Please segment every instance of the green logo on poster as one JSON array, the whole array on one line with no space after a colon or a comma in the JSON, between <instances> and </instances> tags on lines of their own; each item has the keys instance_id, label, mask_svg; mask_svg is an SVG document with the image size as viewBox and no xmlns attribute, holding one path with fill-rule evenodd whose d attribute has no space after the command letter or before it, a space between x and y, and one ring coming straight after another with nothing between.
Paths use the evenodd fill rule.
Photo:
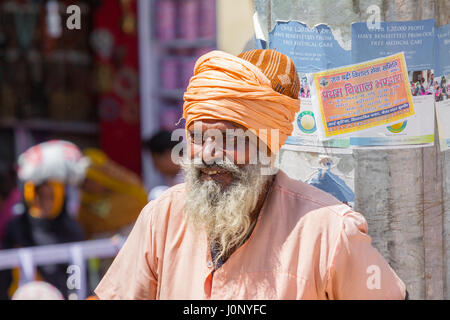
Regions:
<instances>
[{"instance_id":1,"label":"green logo on poster","mask_svg":"<svg viewBox=\"0 0 450 320\"><path fill-rule=\"evenodd\" d=\"M303 111L298 115L297 120L297 124L299 128L302 132L310 134L315 132L317 129L315 120L314 113L310 111Z\"/></svg>"},{"instance_id":2,"label":"green logo on poster","mask_svg":"<svg viewBox=\"0 0 450 320\"><path fill-rule=\"evenodd\" d=\"M403 121L405 122L397 123L395 124L387 127L388 130L393 133L398 133L402 132L405 128L407 124L407 121Z\"/></svg>"}]
</instances>

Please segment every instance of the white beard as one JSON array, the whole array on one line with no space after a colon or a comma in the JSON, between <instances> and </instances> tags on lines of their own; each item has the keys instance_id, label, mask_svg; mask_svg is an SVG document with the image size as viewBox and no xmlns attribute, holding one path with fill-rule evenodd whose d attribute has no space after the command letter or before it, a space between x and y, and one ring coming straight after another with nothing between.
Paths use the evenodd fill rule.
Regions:
<instances>
[{"instance_id":1,"label":"white beard","mask_svg":"<svg viewBox=\"0 0 450 320\"><path fill-rule=\"evenodd\" d=\"M229 254L231 249L242 243L247 235L251 224L251 213L256 207L260 197L272 176L261 174L261 165L248 165L241 169L232 163L225 161L225 163L213 167L232 173L233 180L228 186L224 187L214 180L202 181L200 177L202 168L207 168L207 165L190 163L182 165L185 172L185 179L187 190L185 209L190 225L196 229L204 228L211 243L215 245L218 253L214 261L215 265L219 259Z\"/></svg>"}]
</instances>

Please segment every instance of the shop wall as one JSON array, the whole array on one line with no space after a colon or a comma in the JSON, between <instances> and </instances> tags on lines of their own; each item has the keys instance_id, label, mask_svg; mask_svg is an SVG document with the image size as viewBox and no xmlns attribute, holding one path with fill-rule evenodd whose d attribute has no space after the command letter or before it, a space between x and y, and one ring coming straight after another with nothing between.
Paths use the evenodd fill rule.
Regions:
<instances>
[{"instance_id":1,"label":"shop wall","mask_svg":"<svg viewBox=\"0 0 450 320\"><path fill-rule=\"evenodd\" d=\"M253 0L217 0L217 33L218 49L219 49L232 54L240 54L248 44L249 40L251 43L253 36Z\"/></svg>"}]
</instances>

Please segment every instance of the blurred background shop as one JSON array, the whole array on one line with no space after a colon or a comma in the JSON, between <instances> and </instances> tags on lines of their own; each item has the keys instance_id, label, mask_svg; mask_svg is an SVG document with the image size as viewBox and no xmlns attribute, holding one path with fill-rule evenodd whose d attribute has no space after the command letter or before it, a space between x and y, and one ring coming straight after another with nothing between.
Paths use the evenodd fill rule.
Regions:
<instances>
[{"instance_id":1,"label":"blurred background shop","mask_svg":"<svg viewBox=\"0 0 450 320\"><path fill-rule=\"evenodd\" d=\"M82 149L89 147L99 148L113 160L141 176L149 189L158 184L158 175L153 179L151 159L143 164L141 141L148 139L159 129L174 129L182 113L182 97L191 75L196 59L201 55L216 48L233 53L238 53L251 43L253 31L252 21L253 1L177 0L151 0L147 1L125 0L95 1L15 0L5 0L0 5L0 172L7 172L18 155L31 146L44 141L59 139L71 141ZM66 12L71 5L77 5L81 10L80 29L69 30L65 24L70 22L71 12Z\"/></svg>"},{"instance_id":2,"label":"blurred background shop","mask_svg":"<svg viewBox=\"0 0 450 320\"><path fill-rule=\"evenodd\" d=\"M126 235L147 199L151 190L158 186L168 184L164 169L154 164L161 146L155 145L155 134L183 127L182 115L183 95L193 71L196 58L216 48L235 54L253 47L253 0L12 0L2 0L0 6L0 239L4 238L8 224L24 212L24 182L18 179L18 157L32 147L47 141L66 141L74 144L91 163L84 182L70 199L80 199L71 215L84 233L84 240L106 238L118 233ZM90 259L85 267L87 271L97 270L97 275L89 274L90 287L84 293L89 294L110 261ZM134 212L122 217L120 211L126 210ZM31 291L48 290L36 285ZM129 203L127 209L117 204ZM9 285L9 297L14 293Z\"/></svg>"}]
</instances>

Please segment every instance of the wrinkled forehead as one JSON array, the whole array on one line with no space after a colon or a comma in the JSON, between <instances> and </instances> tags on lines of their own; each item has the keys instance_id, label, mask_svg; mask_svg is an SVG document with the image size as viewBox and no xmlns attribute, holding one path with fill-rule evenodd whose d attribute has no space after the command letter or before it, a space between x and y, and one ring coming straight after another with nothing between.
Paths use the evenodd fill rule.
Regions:
<instances>
[{"instance_id":1,"label":"wrinkled forehead","mask_svg":"<svg viewBox=\"0 0 450 320\"><path fill-rule=\"evenodd\" d=\"M259 138L255 129L249 129L244 126L232 121L224 120L204 119L194 121L188 126L187 131L188 135L191 139L195 136L206 138L211 136L216 138L219 133L225 140L230 138L232 142L236 137L241 141L247 141L249 145L253 145L258 150L263 150L270 155L271 151L267 144Z\"/></svg>"},{"instance_id":2,"label":"wrinkled forehead","mask_svg":"<svg viewBox=\"0 0 450 320\"><path fill-rule=\"evenodd\" d=\"M249 130L245 127L235 122L230 121L226 120L204 119L202 120L193 121L188 127L187 129L190 133L191 132L195 130L200 130L203 132L208 130L215 129L221 131L232 130L241 129L245 131Z\"/></svg>"},{"instance_id":3,"label":"wrinkled forehead","mask_svg":"<svg viewBox=\"0 0 450 320\"><path fill-rule=\"evenodd\" d=\"M244 137L250 140L251 143L257 145L259 140L259 139L255 130L251 130L242 125L232 121L224 120L206 119L195 121L188 126L187 131L189 135L195 134L196 135L201 135L205 138L211 136L217 137L218 135L222 135L223 138L234 137Z\"/></svg>"}]
</instances>

